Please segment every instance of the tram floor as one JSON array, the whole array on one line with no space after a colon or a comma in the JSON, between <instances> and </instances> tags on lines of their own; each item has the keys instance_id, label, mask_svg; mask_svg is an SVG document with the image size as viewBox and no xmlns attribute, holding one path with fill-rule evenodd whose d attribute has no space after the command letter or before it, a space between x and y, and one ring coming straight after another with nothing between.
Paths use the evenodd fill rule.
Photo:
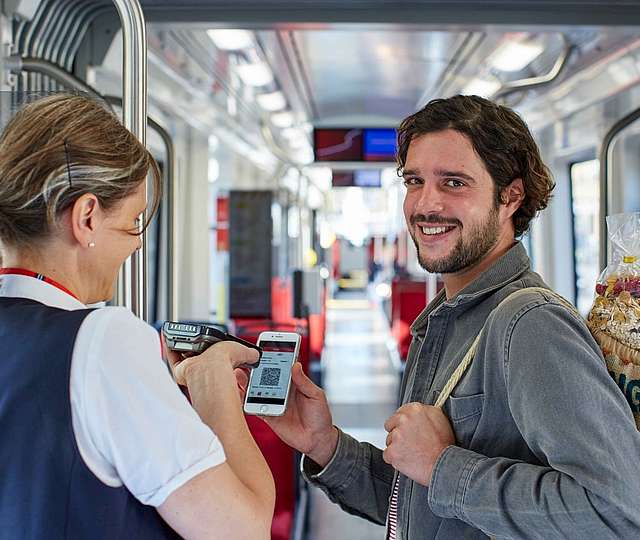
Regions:
<instances>
[{"instance_id":1,"label":"tram floor","mask_svg":"<svg viewBox=\"0 0 640 540\"><path fill-rule=\"evenodd\" d=\"M330 305L327 315L327 335L323 359L324 371L323 381L335 424L358 440L370 442L379 447L383 447L386 436L383 426L384 422L396 409L396 405L399 377L397 370L393 367L386 343L390 338L388 324L380 308L367 300L365 293L340 294ZM330 501L320 490L311 488L310 493L309 522L307 540L372 540L384 538L385 528L348 514Z\"/></svg>"}]
</instances>

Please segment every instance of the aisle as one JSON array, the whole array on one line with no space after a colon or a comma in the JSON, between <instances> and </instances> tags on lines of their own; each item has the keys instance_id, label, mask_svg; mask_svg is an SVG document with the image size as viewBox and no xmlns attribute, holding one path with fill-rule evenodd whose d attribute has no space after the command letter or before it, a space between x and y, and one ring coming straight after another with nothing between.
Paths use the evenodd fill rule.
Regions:
<instances>
[{"instance_id":1,"label":"aisle","mask_svg":"<svg viewBox=\"0 0 640 540\"><path fill-rule=\"evenodd\" d=\"M379 447L383 447L386 434L383 428L384 421L395 411L396 400L399 378L391 363L386 343L389 338L388 325L381 311L362 294L352 294L342 295L330 304L327 316L328 329L323 360L325 366L324 385L333 415L334 423L359 440L369 441ZM308 540L383 540L385 528L347 514L329 500L320 490L311 489L310 522Z\"/></svg>"}]
</instances>

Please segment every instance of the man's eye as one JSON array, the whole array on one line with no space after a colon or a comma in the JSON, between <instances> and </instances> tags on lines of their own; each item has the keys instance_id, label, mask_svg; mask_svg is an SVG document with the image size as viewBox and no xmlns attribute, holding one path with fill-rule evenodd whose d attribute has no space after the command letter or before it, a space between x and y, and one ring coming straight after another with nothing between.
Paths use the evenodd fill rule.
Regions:
<instances>
[{"instance_id":1,"label":"man's eye","mask_svg":"<svg viewBox=\"0 0 640 540\"><path fill-rule=\"evenodd\" d=\"M461 187L465 185L464 182L461 181L456 179L449 179L445 184L451 187Z\"/></svg>"},{"instance_id":2,"label":"man's eye","mask_svg":"<svg viewBox=\"0 0 640 540\"><path fill-rule=\"evenodd\" d=\"M407 177L403 179L403 184L407 187L414 186L422 184L421 183L420 179L412 177Z\"/></svg>"}]
</instances>

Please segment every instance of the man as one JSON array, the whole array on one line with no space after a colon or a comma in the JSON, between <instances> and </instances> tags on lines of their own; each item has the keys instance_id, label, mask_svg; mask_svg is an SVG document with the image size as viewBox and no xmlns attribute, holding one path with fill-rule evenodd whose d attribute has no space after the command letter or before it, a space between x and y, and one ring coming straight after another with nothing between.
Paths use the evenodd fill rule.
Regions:
<instances>
[{"instance_id":1,"label":"man","mask_svg":"<svg viewBox=\"0 0 640 540\"><path fill-rule=\"evenodd\" d=\"M428 271L441 273L444 287L412 324L413 337L402 387L402 407L385 423L388 444L384 451L357 441L333 427L324 393L306 378L298 365L294 368L292 394L286 416L267 420L283 440L304 453L303 473L348 512L388 526L388 538L457 540L462 538L615 539L636 537L640 529L640 475L637 468L640 457L640 437L625 399L608 374L601 353L581 319L553 295L538 291L522 292L494 308L512 293L524 287L547 287L532 270L522 244L516 240L527 230L531 219L547 205L554 184L526 125L514 111L475 96L457 96L430 102L424 109L404 120L399 129L399 167L407 187L403 211L422 266ZM431 406L484 325L473 362L441 410Z\"/></svg>"}]
</instances>

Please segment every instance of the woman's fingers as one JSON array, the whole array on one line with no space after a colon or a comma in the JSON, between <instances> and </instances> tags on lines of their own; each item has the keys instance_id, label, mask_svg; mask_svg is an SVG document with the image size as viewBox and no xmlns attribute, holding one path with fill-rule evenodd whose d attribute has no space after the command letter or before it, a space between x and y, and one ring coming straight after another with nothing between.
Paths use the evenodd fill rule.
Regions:
<instances>
[{"instance_id":1,"label":"woman's fingers","mask_svg":"<svg viewBox=\"0 0 640 540\"><path fill-rule=\"evenodd\" d=\"M259 358L259 354L257 350L232 341L221 341L208 348L202 355L210 357L212 361L219 361L225 357L231 364L234 369L244 364L254 364L258 362Z\"/></svg>"},{"instance_id":2,"label":"woman's fingers","mask_svg":"<svg viewBox=\"0 0 640 540\"><path fill-rule=\"evenodd\" d=\"M245 397L248 385L249 377L245 370L238 368L234 370L234 372L241 400L244 402Z\"/></svg>"}]
</instances>

